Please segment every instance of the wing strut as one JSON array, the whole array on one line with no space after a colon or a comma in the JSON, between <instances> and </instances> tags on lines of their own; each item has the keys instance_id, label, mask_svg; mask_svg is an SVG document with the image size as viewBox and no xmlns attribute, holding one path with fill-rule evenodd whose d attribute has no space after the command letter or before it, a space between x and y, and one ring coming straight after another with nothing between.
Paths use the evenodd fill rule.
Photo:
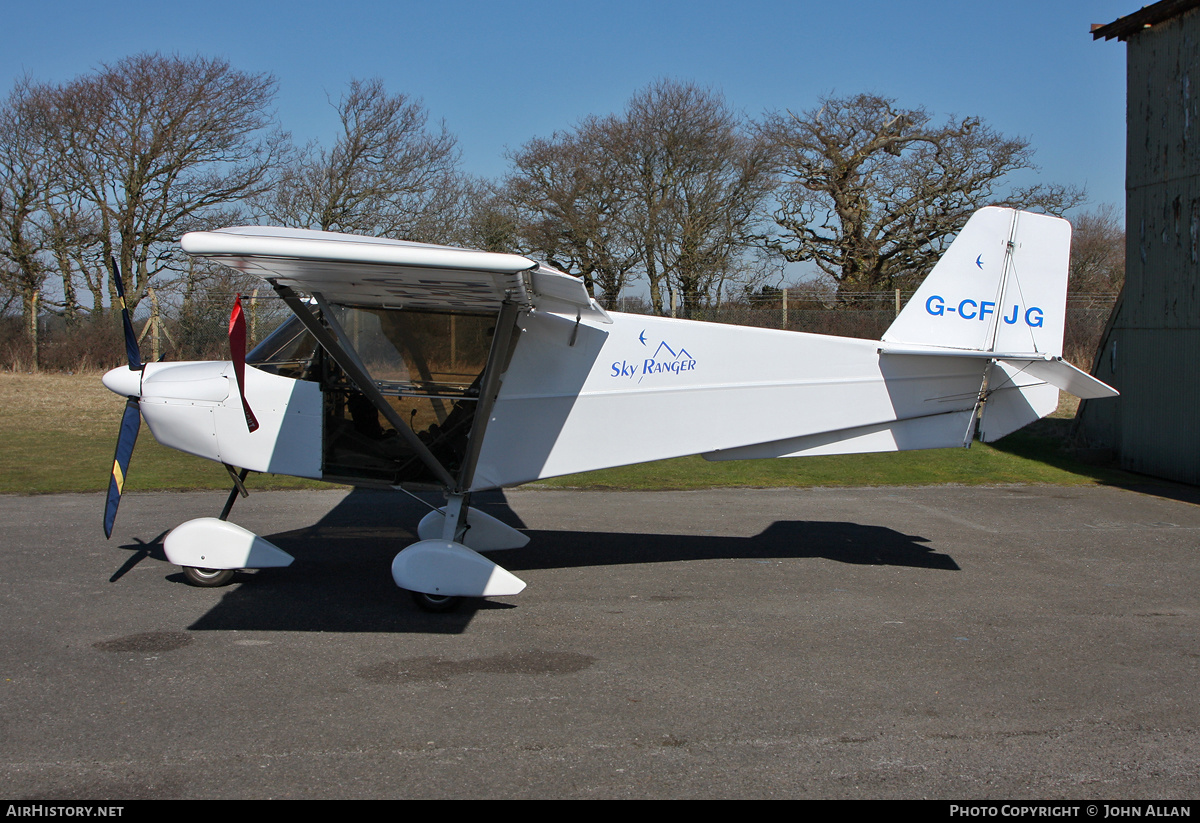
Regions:
<instances>
[{"instance_id":1,"label":"wing strut","mask_svg":"<svg viewBox=\"0 0 1200 823\"><path fill-rule=\"evenodd\" d=\"M292 289L276 282L269 280L275 290L318 342L355 385L373 404L446 488L453 490L456 486L454 478L429 450L416 434L385 399L364 365L360 362L350 346L343 346L340 341L349 341L330 312L324 312L324 319L328 329L313 314ZM313 296L320 302L324 302L318 294Z\"/></svg>"},{"instance_id":2,"label":"wing strut","mask_svg":"<svg viewBox=\"0 0 1200 823\"><path fill-rule=\"evenodd\" d=\"M496 323L473 423L459 475L459 489L471 489L474 472L481 449L485 432L499 388L501 374L507 365L506 361L516 325L517 316L520 309L515 303L506 301L502 304Z\"/></svg>"}]
</instances>

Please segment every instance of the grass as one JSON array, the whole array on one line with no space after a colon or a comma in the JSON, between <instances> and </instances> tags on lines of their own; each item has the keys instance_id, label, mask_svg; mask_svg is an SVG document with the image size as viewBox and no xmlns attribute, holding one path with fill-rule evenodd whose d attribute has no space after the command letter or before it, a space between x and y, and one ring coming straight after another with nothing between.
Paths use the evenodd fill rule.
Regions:
<instances>
[{"instance_id":1,"label":"grass","mask_svg":"<svg viewBox=\"0 0 1200 823\"><path fill-rule=\"evenodd\" d=\"M1075 404L1067 402L1056 415L991 445L974 443L970 449L949 449L898 453L719 462L689 457L554 478L531 485L548 488L663 490L727 487L787 487L1037 483L1067 485L1129 482L1130 474L1075 461L1065 443ZM101 491L107 487L123 401L101 386L99 374L0 374L0 493L47 493ZM160 446L143 424L125 490L225 489L231 484L222 466ZM285 489L326 487L321 482L276 475L252 475L246 484L252 489Z\"/></svg>"},{"instance_id":2,"label":"grass","mask_svg":"<svg viewBox=\"0 0 1200 823\"><path fill-rule=\"evenodd\" d=\"M1085 464L1072 458L1054 437L1016 433L993 445L975 443L968 449L946 449L904 452L722 462L709 462L696 456L554 478L533 485L550 488L675 490L721 487L759 487L868 486L957 484L964 485L1027 483L1066 485L1088 485L1121 481L1129 476L1117 470Z\"/></svg>"}]
</instances>

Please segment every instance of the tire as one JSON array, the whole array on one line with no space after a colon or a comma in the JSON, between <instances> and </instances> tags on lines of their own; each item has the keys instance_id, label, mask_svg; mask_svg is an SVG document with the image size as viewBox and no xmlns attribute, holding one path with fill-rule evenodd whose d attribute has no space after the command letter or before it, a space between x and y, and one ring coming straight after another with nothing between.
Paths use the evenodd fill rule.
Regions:
<instances>
[{"instance_id":1,"label":"tire","mask_svg":"<svg viewBox=\"0 0 1200 823\"><path fill-rule=\"evenodd\" d=\"M421 592L411 591L410 595L417 606L424 611L436 613L444 613L453 611L458 608L464 598L457 596L438 596Z\"/></svg>"},{"instance_id":2,"label":"tire","mask_svg":"<svg viewBox=\"0 0 1200 823\"><path fill-rule=\"evenodd\" d=\"M207 588L224 586L232 581L235 571L231 569L209 569L185 566L183 569L185 577L190 584L194 586Z\"/></svg>"}]
</instances>

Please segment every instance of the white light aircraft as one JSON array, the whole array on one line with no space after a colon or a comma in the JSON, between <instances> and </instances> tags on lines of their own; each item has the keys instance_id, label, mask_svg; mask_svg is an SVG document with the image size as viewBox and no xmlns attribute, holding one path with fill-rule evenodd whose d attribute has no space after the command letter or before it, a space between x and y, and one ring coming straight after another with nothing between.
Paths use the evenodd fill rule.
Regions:
<instances>
[{"instance_id":1,"label":"white light aircraft","mask_svg":"<svg viewBox=\"0 0 1200 823\"><path fill-rule=\"evenodd\" d=\"M247 471L268 472L403 490L441 488L447 502L420 521L417 541L396 554L393 579L426 610L448 610L462 598L516 595L526 584L481 553L524 546L528 537L469 505L471 494L558 475L693 454L719 460L942 448L995 440L1055 410L1059 388L1084 398L1112 397L1116 391L1062 360L1070 225L1058 218L990 206L974 214L880 342L608 312L590 296L581 280L520 256L304 230L245 226L183 235L184 251L261 277L295 314L247 356L239 303L230 322L233 362L141 363L125 311L129 364L103 376L105 386L128 399L104 519L109 535L141 416L161 444L225 464L236 485L221 516L187 521L167 535L164 552L196 585L222 585L239 569L287 566L291 556L227 519Z\"/></svg>"}]
</instances>

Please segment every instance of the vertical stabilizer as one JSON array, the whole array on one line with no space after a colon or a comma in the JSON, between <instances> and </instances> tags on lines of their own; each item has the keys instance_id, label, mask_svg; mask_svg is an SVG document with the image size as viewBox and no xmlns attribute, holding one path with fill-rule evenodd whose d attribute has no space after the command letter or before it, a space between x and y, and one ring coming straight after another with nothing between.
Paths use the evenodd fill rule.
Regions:
<instances>
[{"instance_id":1,"label":"vertical stabilizer","mask_svg":"<svg viewBox=\"0 0 1200 823\"><path fill-rule=\"evenodd\" d=\"M978 351L1023 352L1061 357L1065 320L1065 308L1071 231L1069 223L1061 218L997 207L989 207L976 211L883 337L884 342L935 346Z\"/></svg>"}]
</instances>

